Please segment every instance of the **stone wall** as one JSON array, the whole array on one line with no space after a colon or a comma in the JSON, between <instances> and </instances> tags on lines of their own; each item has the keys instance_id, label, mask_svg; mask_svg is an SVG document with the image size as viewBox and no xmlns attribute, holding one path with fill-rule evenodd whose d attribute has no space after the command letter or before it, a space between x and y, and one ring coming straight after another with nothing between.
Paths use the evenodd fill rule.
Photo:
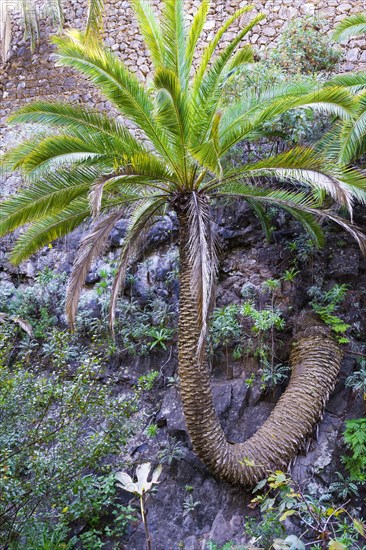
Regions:
<instances>
[{"instance_id":1,"label":"stone wall","mask_svg":"<svg viewBox=\"0 0 366 550\"><path fill-rule=\"evenodd\" d=\"M36 97L66 97L73 101L83 100L88 102L93 99L89 87L69 71L55 68L51 55L53 49L48 40L49 35L56 31L49 19L41 24L41 41L35 52L31 54L27 43L23 38L23 31L18 13L14 9L11 13L12 17L12 43L10 57L7 63L0 66L0 118L19 105ZM314 13L324 18L327 23L326 30L330 31L344 16L363 10L364 0L341 1L337 0L275 0L262 1L253 0L254 10L241 18L225 36L227 41L235 36L238 28L243 26L252 14L262 12L268 17L254 28L250 36L251 43L260 50L272 46L279 34L292 18ZM126 65L136 72L143 78L149 74L150 68L142 40L137 31L129 3L122 0L106 0L105 29L105 43L125 60ZM205 43L211 39L216 29L231 13L250 2L240 0L212 0L210 13L204 31ZM366 67L366 40L354 40L349 42L345 48L345 57L344 70L351 70ZM82 27L85 19L86 0L64 0L66 16L66 27ZM187 7L186 14L191 19L200 0L184 0ZM14 0L0 0L7 2L14 7ZM159 4L158 0L153 0L155 4ZM203 48L204 42L199 47Z\"/></svg>"},{"instance_id":2,"label":"stone wall","mask_svg":"<svg viewBox=\"0 0 366 550\"><path fill-rule=\"evenodd\" d=\"M40 31L41 39L35 51L31 53L28 40L24 40L22 24L19 14L15 8L16 0L0 0L1 4L7 1L12 23L12 39L9 60L0 66L0 152L13 142L13 136L6 124L6 117L19 106L40 97L52 100L61 98L67 101L84 103L97 106L101 110L110 109L110 105L80 76L68 69L55 67L55 63L52 57L53 48L48 38L58 30L50 19L42 19ZM253 0L254 9L237 21L224 37L228 41L236 35L238 28L242 27L253 15L263 11L267 18L260 22L249 35L250 42L260 51L274 45L277 38L291 19L313 13L323 18L326 22L326 30L330 32L336 23L349 14L361 11L364 6L364 0L307 0L271 0L263 1ZM150 70L149 61L128 1L120 0L105 0L106 7L105 20L105 43L123 59L128 67L142 78L148 77ZM225 19L237 9L251 3L244 0L212 0L209 16L204 29L204 39L199 45L199 52L213 36L215 31ZM345 46L345 54L342 70L366 69L366 40L350 40ZM85 23L87 0L64 0L65 12L65 27L82 28ZM200 0L181 0L185 2L187 18L191 20ZM5 183L0 176L0 196L12 190L17 181L13 177ZM159 7L159 0L152 0L155 6ZM44 0L37 0L41 5Z\"/></svg>"}]
</instances>

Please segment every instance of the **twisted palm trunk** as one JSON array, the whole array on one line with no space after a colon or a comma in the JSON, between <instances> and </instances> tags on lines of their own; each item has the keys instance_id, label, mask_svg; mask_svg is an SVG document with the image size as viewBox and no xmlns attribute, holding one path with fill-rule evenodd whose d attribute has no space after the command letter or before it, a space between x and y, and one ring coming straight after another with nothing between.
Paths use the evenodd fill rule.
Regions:
<instances>
[{"instance_id":1,"label":"twisted palm trunk","mask_svg":"<svg viewBox=\"0 0 366 550\"><path fill-rule=\"evenodd\" d=\"M178 353L179 361L180 390L187 427L194 451L215 475L233 484L252 485L267 475L269 470L285 467L295 455L306 437L310 435L315 424L320 420L324 406L335 384L339 371L342 354L338 346L330 336L328 330L313 318L303 319L302 330L298 335L291 354L292 373L288 387L269 417L253 436L243 443L232 444L227 441L218 419L213 402L210 380L210 374L206 360L197 361L196 352L200 332L198 323L197 308L191 289L191 268L188 255L188 238L189 232L187 215L178 212L180 227L180 304Z\"/></svg>"}]
</instances>

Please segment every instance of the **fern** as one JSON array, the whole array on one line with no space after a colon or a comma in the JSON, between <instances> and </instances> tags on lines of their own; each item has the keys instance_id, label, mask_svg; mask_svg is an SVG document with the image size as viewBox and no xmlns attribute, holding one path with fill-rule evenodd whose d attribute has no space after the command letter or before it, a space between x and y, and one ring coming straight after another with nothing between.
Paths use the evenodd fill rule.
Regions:
<instances>
[{"instance_id":1,"label":"fern","mask_svg":"<svg viewBox=\"0 0 366 550\"><path fill-rule=\"evenodd\" d=\"M346 421L346 428L344 434L344 440L348 448L352 454L347 456L343 456L342 461L349 473L351 481L366 482L366 418L360 418L362 419L357 419Z\"/></svg>"}]
</instances>

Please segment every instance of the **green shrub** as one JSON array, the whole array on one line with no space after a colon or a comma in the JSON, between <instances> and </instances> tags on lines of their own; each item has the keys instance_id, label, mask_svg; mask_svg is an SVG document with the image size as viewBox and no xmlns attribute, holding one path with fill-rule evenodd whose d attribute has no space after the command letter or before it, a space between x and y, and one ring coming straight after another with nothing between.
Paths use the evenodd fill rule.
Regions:
<instances>
[{"instance_id":1,"label":"green shrub","mask_svg":"<svg viewBox=\"0 0 366 550\"><path fill-rule=\"evenodd\" d=\"M139 416L134 414L138 409L138 400L143 388L137 390L129 396L115 395L111 378L102 385L98 380L103 370L98 357L89 356L65 378L63 372L57 366L61 352L56 350L53 372L44 374L34 364L31 371L26 369L22 363L13 365L10 370L6 365L0 365L0 516L1 520L0 545L9 545L10 549L34 548L33 539L38 536L48 540L47 532L71 533L72 525L81 524L86 532L91 529L103 529L99 523L110 512L116 512L121 526L123 517L130 515L130 510L120 508L116 496L111 457L119 455L126 441L136 429L141 427ZM45 541L44 548L57 548L57 544L47 546Z\"/></svg>"},{"instance_id":2,"label":"green shrub","mask_svg":"<svg viewBox=\"0 0 366 550\"><path fill-rule=\"evenodd\" d=\"M263 519L256 524L250 521L246 521L246 531L248 535L255 536L255 544L267 550L271 548L284 549L291 548L304 550L306 545L301 540L306 535L307 542L306 546L310 545L313 550L323 548L345 550L349 548L363 550L366 537L366 531L363 521L346 509L347 502L338 507L330 502L325 502L292 479L290 475L278 470L258 483L253 492L258 495L252 499L251 507L259 507ZM285 528L280 526L290 517L296 518L296 523L303 532L299 539L292 534L284 539L275 538L279 536L285 537ZM318 546L318 540L327 541L327 545ZM290 541L296 544L291 547Z\"/></svg>"},{"instance_id":3,"label":"green shrub","mask_svg":"<svg viewBox=\"0 0 366 550\"><path fill-rule=\"evenodd\" d=\"M303 18L293 18L280 36L276 46L270 53L268 58L276 64L291 74L300 73L304 73L331 72L335 71L342 55L342 51L339 47L335 47L324 30L324 22L313 16L307 16Z\"/></svg>"}]
</instances>

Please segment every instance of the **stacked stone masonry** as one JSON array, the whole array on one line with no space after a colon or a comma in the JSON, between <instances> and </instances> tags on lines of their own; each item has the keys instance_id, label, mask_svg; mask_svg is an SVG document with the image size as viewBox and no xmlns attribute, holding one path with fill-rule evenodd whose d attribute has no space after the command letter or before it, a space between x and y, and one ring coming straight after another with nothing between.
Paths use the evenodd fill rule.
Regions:
<instances>
[{"instance_id":1,"label":"stacked stone masonry","mask_svg":"<svg viewBox=\"0 0 366 550\"><path fill-rule=\"evenodd\" d=\"M28 41L23 39L23 30L20 17L16 10L14 0L0 0L0 2L8 2L11 7L12 29L12 40L9 60L0 66L0 141L0 150L5 147L4 137L7 115L23 104L41 97L45 99L58 99L95 105L102 110L110 108L84 80L70 70L57 68L52 57L53 47L49 41L49 36L55 33L56 29L48 19L44 20L41 25L41 39L33 54L30 51ZM254 10L244 15L224 36L228 42L253 14L263 12L267 18L254 28L249 37L251 43L260 51L273 46L278 36L291 19L314 13L326 20L326 30L330 33L336 23L346 16L365 9L365 0L307 0L275 0L261 1L253 0ZM106 0L104 43L118 54L130 69L143 78L149 77L150 67L146 51L134 20L129 2L122 0ZM204 31L204 39L199 46L201 51L206 43L212 38L217 27L231 14L237 9L251 3L244 0L212 0L210 12ZM350 40L345 46L345 54L342 69L347 71L366 68L366 40ZM82 28L85 22L87 0L64 0L65 14L65 27ZM185 2L188 20L192 17L201 0L176 0ZM159 0L152 0L153 4L159 7Z\"/></svg>"}]
</instances>

